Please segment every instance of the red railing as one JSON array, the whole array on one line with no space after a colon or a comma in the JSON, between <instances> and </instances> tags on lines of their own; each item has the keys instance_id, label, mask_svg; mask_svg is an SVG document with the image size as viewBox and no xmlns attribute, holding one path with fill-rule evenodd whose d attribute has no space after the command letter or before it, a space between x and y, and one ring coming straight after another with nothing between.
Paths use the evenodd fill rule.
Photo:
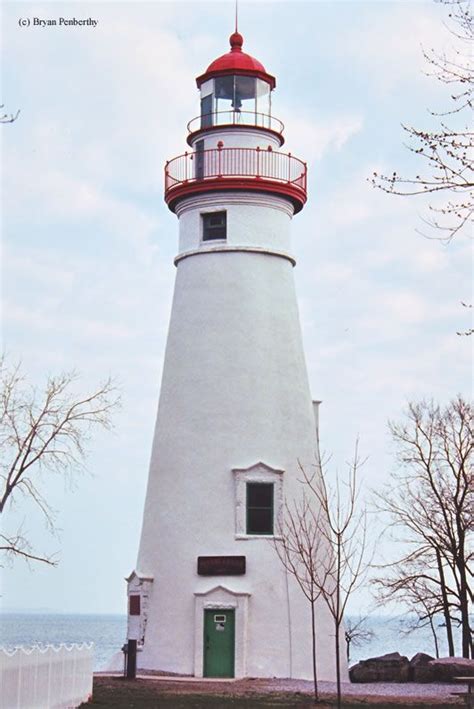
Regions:
<instances>
[{"instance_id":1,"label":"red railing","mask_svg":"<svg viewBox=\"0 0 474 709\"><path fill-rule=\"evenodd\" d=\"M262 113L246 111L227 110L229 111L216 111L193 118L187 125L188 132L191 133L216 127L232 125L245 126L263 128L270 130L281 135L284 130L284 124L278 119L270 115Z\"/></svg>"},{"instance_id":2,"label":"red railing","mask_svg":"<svg viewBox=\"0 0 474 709\"><path fill-rule=\"evenodd\" d=\"M288 153L282 153L271 150L265 150L258 148L223 148L211 149L189 153L174 158L165 164L165 195L168 199L173 189L186 184L198 184L212 179L224 181L234 178L240 178L256 180L263 180L287 185L296 191L301 191L306 199L306 191L307 169L306 163Z\"/></svg>"}]
</instances>

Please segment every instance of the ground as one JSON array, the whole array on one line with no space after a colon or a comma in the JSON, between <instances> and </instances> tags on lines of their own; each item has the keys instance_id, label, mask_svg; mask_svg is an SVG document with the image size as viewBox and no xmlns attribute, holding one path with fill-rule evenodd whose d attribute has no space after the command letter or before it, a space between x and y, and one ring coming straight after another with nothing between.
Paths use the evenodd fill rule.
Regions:
<instances>
[{"instance_id":1,"label":"ground","mask_svg":"<svg viewBox=\"0 0 474 709\"><path fill-rule=\"evenodd\" d=\"M93 698L90 703L82 705L83 709L91 707L105 707L143 709L165 708L170 709L250 709L254 707L274 707L290 709L294 707L314 707L311 695L312 686L310 682L291 680L275 680L249 679L225 682L167 679L153 677L130 680L115 676L95 675ZM440 709L463 705L462 699L450 695L454 691L463 691L459 686L440 684L422 685L408 684L346 685L343 708L398 709L405 706L411 709ZM331 683L321 683L322 704L317 705L322 709L328 709L335 706L335 685Z\"/></svg>"}]
</instances>

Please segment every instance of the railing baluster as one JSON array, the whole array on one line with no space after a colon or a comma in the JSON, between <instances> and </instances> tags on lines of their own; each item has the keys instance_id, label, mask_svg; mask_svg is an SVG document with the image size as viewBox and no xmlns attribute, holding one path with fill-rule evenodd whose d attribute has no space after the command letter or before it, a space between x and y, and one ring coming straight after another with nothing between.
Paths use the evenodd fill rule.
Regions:
<instances>
[{"instance_id":1,"label":"railing baluster","mask_svg":"<svg viewBox=\"0 0 474 709\"><path fill-rule=\"evenodd\" d=\"M230 110L228 111L213 111L206 114L199 115L188 122L187 127L189 133L194 133L198 131L220 125L232 125L241 124L253 126L265 127L280 134L284 132L284 124L278 119L273 117L271 113L265 114L260 112L256 113L248 111L240 111Z\"/></svg>"},{"instance_id":2,"label":"railing baluster","mask_svg":"<svg viewBox=\"0 0 474 709\"><path fill-rule=\"evenodd\" d=\"M204 150L198 154L202 163L203 179L210 178L243 177L258 179L267 179L290 184L304 192L307 190L307 164L297 158L293 157L291 153L281 153L271 149L234 147L230 148L224 147L223 143L219 143L217 148ZM164 171L165 193L180 185L197 179L197 153L186 153L166 162Z\"/></svg>"},{"instance_id":3,"label":"railing baluster","mask_svg":"<svg viewBox=\"0 0 474 709\"><path fill-rule=\"evenodd\" d=\"M221 154L223 145L219 140L218 147L218 177L222 177L221 158Z\"/></svg>"}]
</instances>

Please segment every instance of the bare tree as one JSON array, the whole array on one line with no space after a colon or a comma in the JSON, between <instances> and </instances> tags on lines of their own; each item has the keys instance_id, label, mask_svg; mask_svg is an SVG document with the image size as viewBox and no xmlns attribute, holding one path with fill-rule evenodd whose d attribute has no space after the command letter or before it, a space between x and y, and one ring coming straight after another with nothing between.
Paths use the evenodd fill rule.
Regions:
<instances>
[{"instance_id":1,"label":"bare tree","mask_svg":"<svg viewBox=\"0 0 474 709\"><path fill-rule=\"evenodd\" d=\"M394 599L398 598L417 607L420 617L433 618L437 613L444 619L450 655L454 655L453 625L459 624L461 629L462 656L471 657L472 645L469 606L473 599L470 541L474 525L474 493L472 464L474 447L473 409L471 405L459 396L442 409L432 401L409 404L405 421L401 423L390 422L389 427L396 445L400 466L385 489L377 494L379 508L390 515L392 528L401 532L400 540L409 545L409 552L390 566L387 577L379 580L379 584Z\"/></svg>"},{"instance_id":2,"label":"bare tree","mask_svg":"<svg viewBox=\"0 0 474 709\"><path fill-rule=\"evenodd\" d=\"M474 334L474 328L471 327L464 331L457 331L457 335L462 336L470 336ZM472 304L461 301L462 308L463 307L468 309L472 309Z\"/></svg>"},{"instance_id":3,"label":"bare tree","mask_svg":"<svg viewBox=\"0 0 474 709\"><path fill-rule=\"evenodd\" d=\"M312 657L314 692L314 699L315 703L319 702L317 670L317 655L316 640L317 636L316 621L316 603L322 593L321 589L326 585L326 573L321 563L321 555L327 554L327 547L323 547L323 539L320 533L321 522L319 518L320 510L304 493L301 502L294 502L291 507L286 501L282 516L278 523L278 532L274 542L275 549L287 573L293 576L310 605L311 615L312 645Z\"/></svg>"},{"instance_id":4,"label":"bare tree","mask_svg":"<svg viewBox=\"0 0 474 709\"><path fill-rule=\"evenodd\" d=\"M359 496L358 471L365 461L361 461L358 450L357 441L353 459L348 465L347 480L341 481L336 473L334 486L327 484L323 463L320 459L312 475L301 466L304 482L315 498L316 504L321 509L319 532L329 551L326 555L320 557L318 561L322 568L322 575L325 583L320 586L321 595L326 604L334 623L335 641L337 696L337 707L341 708L341 634L345 612L351 594L364 583L369 568L367 536L367 510L359 505Z\"/></svg>"},{"instance_id":5,"label":"bare tree","mask_svg":"<svg viewBox=\"0 0 474 709\"><path fill-rule=\"evenodd\" d=\"M440 119L437 128L433 130L404 125L402 127L408 139L407 149L417 156L424 171L412 177L403 177L395 171L390 175L374 173L371 181L374 186L390 194L406 196L442 193L446 198L443 206L429 205L431 215L425 222L435 230L436 237L448 242L466 226L471 225L474 208L474 196L473 161L474 133L472 129L472 117L474 82L474 73L471 59L474 39L474 25L470 0L438 0L449 7L448 27L456 44L450 56L433 50L423 52L429 68L427 73L448 87L451 106L442 112L430 111L431 115ZM450 117L452 125L447 125Z\"/></svg>"},{"instance_id":6,"label":"bare tree","mask_svg":"<svg viewBox=\"0 0 474 709\"><path fill-rule=\"evenodd\" d=\"M371 629L367 627L368 615L364 615L357 618L353 618L349 616L346 617L344 623L344 628L348 662L350 659L350 651L352 646L358 646L371 640L375 634Z\"/></svg>"},{"instance_id":7,"label":"bare tree","mask_svg":"<svg viewBox=\"0 0 474 709\"><path fill-rule=\"evenodd\" d=\"M118 393L110 378L93 392L82 396L72 390L77 377L73 372L49 378L43 391L30 386L21 372L20 366L8 367L3 357L0 363L0 514L4 513L10 505L18 505L21 497L31 501L37 506L51 531L55 529L55 515L41 486L43 473L53 473L68 478L77 470L83 468L86 455L86 447L93 429L100 427L110 429L112 412L119 404ZM0 536L0 551L9 556L55 564L54 558L33 551L27 534L21 528L13 533L2 532Z\"/></svg>"},{"instance_id":8,"label":"bare tree","mask_svg":"<svg viewBox=\"0 0 474 709\"><path fill-rule=\"evenodd\" d=\"M20 112L19 108L15 114L1 113L1 112L4 108L4 104L0 105L0 123L11 123L15 121L18 117L20 113Z\"/></svg>"},{"instance_id":9,"label":"bare tree","mask_svg":"<svg viewBox=\"0 0 474 709\"><path fill-rule=\"evenodd\" d=\"M406 606L409 611L409 616L403 626L403 633L411 633L421 628L429 627L432 634L436 657L439 657L439 641L436 627L446 608L443 603L439 580L430 574L429 569L425 565L425 559L404 559L400 562L390 566L387 575L374 579L374 582L377 586L380 605L396 600ZM449 655L454 656L454 649L451 619L451 614L448 609L447 618L448 628Z\"/></svg>"}]
</instances>

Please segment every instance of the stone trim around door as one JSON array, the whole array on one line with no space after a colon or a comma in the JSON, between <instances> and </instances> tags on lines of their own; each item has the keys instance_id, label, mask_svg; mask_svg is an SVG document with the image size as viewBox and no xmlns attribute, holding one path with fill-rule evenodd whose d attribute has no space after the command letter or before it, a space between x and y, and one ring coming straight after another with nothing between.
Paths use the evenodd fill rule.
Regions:
<instances>
[{"instance_id":1,"label":"stone trim around door","mask_svg":"<svg viewBox=\"0 0 474 709\"><path fill-rule=\"evenodd\" d=\"M236 678L246 677L246 654L248 611L248 601L250 593L233 591L227 587L219 585L212 588L205 592L194 592L195 600L194 643L194 676L203 678L204 664L204 610L211 609L235 609L235 645L234 674Z\"/></svg>"}]
</instances>

